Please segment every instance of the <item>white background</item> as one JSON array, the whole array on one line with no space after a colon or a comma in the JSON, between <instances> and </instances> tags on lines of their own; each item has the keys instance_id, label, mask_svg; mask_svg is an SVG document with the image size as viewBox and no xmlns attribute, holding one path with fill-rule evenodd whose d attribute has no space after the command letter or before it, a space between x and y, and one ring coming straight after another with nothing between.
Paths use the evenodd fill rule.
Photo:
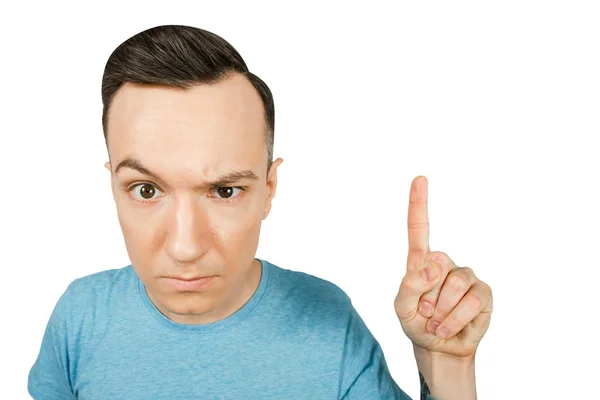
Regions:
<instances>
[{"instance_id":1,"label":"white background","mask_svg":"<svg viewBox=\"0 0 600 400\"><path fill-rule=\"evenodd\" d=\"M407 249L406 221L410 183L419 174L429 178L430 249L445 252L460 266L469 266L493 288L495 305L491 326L476 355L477 385L480 399L580 398L597 394L599 241L598 138L600 131L600 12L596 1L520 1L486 2L297 2L99 2L95 5L21 2L2 6L0 19L2 96L0 127L1 208L1 399L26 399L27 375L38 354L45 325L57 299L74 279L94 272L126 266L128 261L110 192L109 174L102 165L108 160L102 134L100 86L104 65L112 50L129 37L152 26L175 23L201 27L222 36L240 52L250 69L271 87L276 105L275 157L285 158L279 170L279 186L271 215L264 223L257 256L285 268L303 271L330 280L345 290L383 348L393 378L412 397L418 398L418 376L410 342L403 334L392 304L405 269Z\"/></svg>"}]
</instances>

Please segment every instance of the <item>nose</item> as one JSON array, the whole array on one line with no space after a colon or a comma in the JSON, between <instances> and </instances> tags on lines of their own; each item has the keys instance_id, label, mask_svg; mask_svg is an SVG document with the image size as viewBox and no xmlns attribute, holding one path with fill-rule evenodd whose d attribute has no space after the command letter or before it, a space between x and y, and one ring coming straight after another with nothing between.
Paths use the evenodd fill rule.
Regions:
<instances>
[{"instance_id":1,"label":"nose","mask_svg":"<svg viewBox=\"0 0 600 400\"><path fill-rule=\"evenodd\" d=\"M169 227L168 234L165 245L165 250L169 257L178 263L183 264L193 263L203 256L209 249L209 242L210 232L209 219L206 210L203 210L197 200L191 197L176 199L172 205L172 209L167 215Z\"/></svg>"}]
</instances>

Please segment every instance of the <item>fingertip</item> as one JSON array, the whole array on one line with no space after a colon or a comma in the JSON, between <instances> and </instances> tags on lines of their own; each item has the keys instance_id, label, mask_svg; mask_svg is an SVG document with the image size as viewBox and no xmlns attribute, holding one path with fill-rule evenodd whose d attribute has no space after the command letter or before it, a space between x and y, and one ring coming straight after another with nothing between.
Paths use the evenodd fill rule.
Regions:
<instances>
[{"instance_id":1,"label":"fingertip","mask_svg":"<svg viewBox=\"0 0 600 400\"><path fill-rule=\"evenodd\" d=\"M419 305L419 313L423 316L429 318L433 315L434 311L434 308L432 304L426 301L421 301Z\"/></svg>"},{"instance_id":2,"label":"fingertip","mask_svg":"<svg viewBox=\"0 0 600 400\"><path fill-rule=\"evenodd\" d=\"M448 328L447 327L439 326L436 331L436 335L441 339L448 339L450 336L450 332Z\"/></svg>"}]
</instances>

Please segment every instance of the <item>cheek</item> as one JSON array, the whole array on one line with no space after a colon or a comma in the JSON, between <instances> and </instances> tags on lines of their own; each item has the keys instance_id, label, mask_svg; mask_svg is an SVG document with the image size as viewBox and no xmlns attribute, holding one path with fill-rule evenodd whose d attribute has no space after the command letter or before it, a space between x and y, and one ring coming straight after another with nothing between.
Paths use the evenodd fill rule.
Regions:
<instances>
[{"instance_id":1,"label":"cheek","mask_svg":"<svg viewBox=\"0 0 600 400\"><path fill-rule=\"evenodd\" d=\"M158 245L161 225L160 220L161 213L150 209L152 207L138 207L132 206L126 199L117 201L117 211L119 223L122 231L127 251L132 263L142 265L148 265L146 258L156 250Z\"/></svg>"},{"instance_id":2,"label":"cheek","mask_svg":"<svg viewBox=\"0 0 600 400\"><path fill-rule=\"evenodd\" d=\"M217 218L213 219L214 224L212 226L213 233L212 250L221 260L225 275L227 285L239 285L239 279L246 274L247 270L251 265L252 260L255 256L258 245L262 219L262 205L252 204L248 204L243 210L239 210L226 216L222 214Z\"/></svg>"},{"instance_id":3,"label":"cheek","mask_svg":"<svg viewBox=\"0 0 600 400\"><path fill-rule=\"evenodd\" d=\"M262 220L262 210L256 202L251 203L247 202L246 207L242 206L229 213L225 214L215 215L212 226L215 234L218 238L218 242L229 248L233 248L239 251L241 248L252 247L257 239L259 234Z\"/></svg>"}]
</instances>

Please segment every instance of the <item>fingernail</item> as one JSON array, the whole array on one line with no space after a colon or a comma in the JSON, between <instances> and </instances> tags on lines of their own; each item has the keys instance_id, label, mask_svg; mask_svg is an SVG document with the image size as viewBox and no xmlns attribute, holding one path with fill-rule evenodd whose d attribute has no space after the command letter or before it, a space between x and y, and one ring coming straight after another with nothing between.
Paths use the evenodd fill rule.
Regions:
<instances>
[{"instance_id":1,"label":"fingernail","mask_svg":"<svg viewBox=\"0 0 600 400\"><path fill-rule=\"evenodd\" d=\"M435 268L431 265L428 265L422 270L420 274L422 278L423 279L428 282L429 282L433 281L436 277L436 272Z\"/></svg>"},{"instance_id":2,"label":"fingernail","mask_svg":"<svg viewBox=\"0 0 600 400\"><path fill-rule=\"evenodd\" d=\"M440 324L439 322L434 321L429 324L428 331L431 334L435 335L437 329Z\"/></svg>"},{"instance_id":3,"label":"fingernail","mask_svg":"<svg viewBox=\"0 0 600 400\"><path fill-rule=\"evenodd\" d=\"M420 303L419 310L420 314L427 317L431 317L433 314L433 307L430 303L423 301L421 302Z\"/></svg>"},{"instance_id":4,"label":"fingernail","mask_svg":"<svg viewBox=\"0 0 600 400\"><path fill-rule=\"evenodd\" d=\"M448 328L444 327L442 327L437 330L437 336L442 339L444 339L448 337L449 336L449 332Z\"/></svg>"}]
</instances>

